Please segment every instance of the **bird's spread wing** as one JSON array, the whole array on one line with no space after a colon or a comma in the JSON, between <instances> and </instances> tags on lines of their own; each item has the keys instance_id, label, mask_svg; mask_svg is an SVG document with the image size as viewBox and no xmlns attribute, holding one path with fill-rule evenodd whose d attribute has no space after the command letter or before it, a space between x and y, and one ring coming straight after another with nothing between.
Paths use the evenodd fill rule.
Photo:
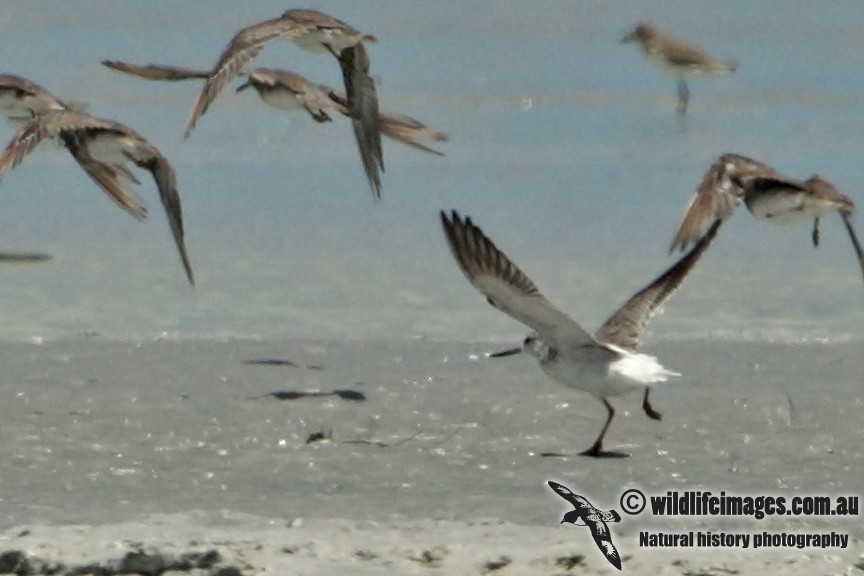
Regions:
<instances>
[{"instance_id":1,"label":"bird's spread wing","mask_svg":"<svg viewBox=\"0 0 864 576\"><path fill-rule=\"evenodd\" d=\"M678 249L682 251L686 249L702 235L706 225L714 219L724 219L730 216L741 201L742 190L726 177L726 162L721 158L714 162L705 173L695 192L688 203L670 248L670 253Z\"/></svg>"},{"instance_id":2,"label":"bird's spread wing","mask_svg":"<svg viewBox=\"0 0 864 576\"><path fill-rule=\"evenodd\" d=\"M598 547L610 563L621 571L621 559L620 555L612 541L610 532L606 524L601 521L588 521L586 523L592 534L592 536Z\"/></svg>"},{"instance_id":3,"label":"bird's spread wing","mask_svg":"<svg viewBox=\"0 0 864 576\"><path fill-rule=\"evenodd\" d=\"M93 181L122 208L138 219L144 218L147 210L136 194L127 187L123 179L132 176L125 169L119 172L114 168L92 158L76 136L79 131L117 130L116 123L100 120L85 114L71 111L49 113L33 120L19 130L0 159L0 177L10 168L16 166L40 143L47 138L59 137L66 148Z\"/></svg>"},{"instance_id":4,"label":"bird's spread wing","mask_svg":"<svg viewBox=\"0 0 864 576\"><path fill-rule=\"evenodd\" d=\"M16 166L44 140L63 134L84 130L113 130L117 128L115 123L94 118L86 114L70 111L57 111L38 116L23 126L13 137L0 157L0 178L2 178L9 169Z\"/></svg>"},{"instance_id":5,"label":"bird's spread wing","mask_svg":"<svg viewBox=\"0 0 864 576\"><path fill-rule=\"evenodd\" d=\"M238 32L223 51L217 63L210 71L205 84L198 98L188 121L184 135L184 139L190 135L197 122L224 87L241 72L244 67L259 53L266 43L278 38L285 39L295 38L305 33L314 24L308 23L300 23L292 19L280 17L250 26Z\"/></svg>"},{"instance_id":6,"label":"bird's spread wing","mask_svg":"<svg viewBox=\"0 0 864 576\"><path fill-rule=\"evenodd\" d=\"M176 81L191 79L207 79L211 73L207 70L202 70L176 66L154 64L142 65L137 65L119 61L103 60L102 64L110 69L133 76L151 80Z\"/></svg>"},{"instance_id":7,"label":"bird's spread wing","mask_svg":"<svg viewBox=\"0 0 864 576\"><path fill-rule=\"evenodd\" d=\"M374 81L369 74L369 59L364 45L359 44L345 48L337 55L342 71L346 92L346 97L349 114L364 168L375 198L381 198L381 187L380 172L384 170L383 152L381 145L381 130L379 124L379 115L377 94Z\"/></svg>"},{"instance_id":8,"label":"bird's spread wing","mask_svg":"<svg viewBox=\"0 0 864 576\"><path fill-rule=\"evenodd\" d=\"M385 136L396 140L408 146L443 157L443 153L425 145L421 141L445 142L449 139L446 134L429 129L426 125L415 119L407 116L397 115L380 112L379 117L380 132Z\"/></svg>"},{"instance_id":9,"label":"bird's spread wing","mask_svg":"<svg viewBox=\"0 0 864 576\"><path fill-rule=\"evenodd\" d=\"M849 235L859 263L859 265L862 271L862 275L864 275L864 252L859 241L851 222L851 215L844 213L840 214Z\"/></svg>"},{"instance_id":10,"label":"bird's spread wing","mask_svg":"<svg viewBox=\"0 0 864 576\"><path fill-rule=\"evenodd\" d=\"M631 297L620 309L602 325L595 336L599 342L617 345L623 348L632 350L636 348L642 331L649 320L677 289L701 256L713 241L723 221L717 218L703 237L699 239L694 247L654 281Z\"/></svg>"},{"instance_id":11,"label":"bird's spread wing","mask_svg":"<svg viewBox=\"0 0 864 576\"><path fill-rule=\"evenodd\" d=\"M123 179L124 175L119 173L115 168L91 158L77 143L71 141L67 144L67 148L87 175L121 208L139 220L145 218L147 213L146 208L140 198L126 184Z\"/></svg>"},{"instance_id":12,"label":"bird's spread wing","mask_svg":"<svg viewBox=\"0 0 864 576\"><path fill-rule=\"evenodd\" d=\"M185 245L181 203L176 183L176 176L172 166L162 155L157 153L148 164L157 185L161 201L163 205L169 225L185 271L190 284L194 285L194 277L187 253Z\"/></svg>"},{"instance_id":13,"label":"bird's spread wing","mask_svg":"<svg viewBox=\"0 0 864 576\"><path fill-rule=\"evenodd\" d=\"M449 218L442 210L441 219L443 228L452 252L460 268L472 285L483 294L491 304L539 333L544 340L557 347L570 347L596 345L596 341L570 317L559 310L546 299L531 280L495 246L469 218L462 219L455 210Z\"/></svg>"},{"instance_id":14,"label":"bird's spread wing","mask_svg":"<svg viewBox=\"0 0 864 576\"><path fill-rule=\"evenodd\" d=\"M588 513L595 514L600 512L583 497L574 493L567 487L553 481L548 481L547 484L560 496L572 504L577 509L584 510Z\"/></svg>"}]
</instances>

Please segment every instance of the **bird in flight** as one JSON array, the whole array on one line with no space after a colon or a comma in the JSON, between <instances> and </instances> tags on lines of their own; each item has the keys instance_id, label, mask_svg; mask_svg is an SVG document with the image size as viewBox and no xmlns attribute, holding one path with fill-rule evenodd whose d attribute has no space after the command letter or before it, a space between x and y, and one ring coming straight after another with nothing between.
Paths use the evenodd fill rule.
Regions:
<instances>
[{"instance_id":1,"label":"bird in flight","mask_svg":"<svg viewBox=\"0 0 864 576\"><path fill-rule=\"evenodd\" d=\"M329 86L314 83L297 73L285 69L257 68L247 73L247 80L236 89L237 93L253 87L264 103L272 107L289 111L304 110L318 123L331 122L330 109L350 119L351 113L346 96ZM446 134L432 130L418 120L407 116L379 111L379 126L382 135L414 148L443 157L442 152L429 147L423 142L444 142L449 139ZM160 64L137 65L120 61L104 60L103 65L116 71L151 80L175 81L207 78L209 71Z\"/></svg>"},{"instance_id":2,"label":"bird in flight","mask_svg":"<svg viewBox=\"0 0 864 576\"><path fill-rule=\"evenodd\" d=\"M688 204L669 251L679 248L683 250L698 239L707 224L716 219L729 218L742 201L754 217L763 221L775 223L792 223L812 218L813 224L811 239L814 246L818 246L820 241L819 223L821 217L834 211L840 215L849 236L861 270L864 277L864 254L851 220L855 207L853 201L841 193L828 181L816 174L805 180L798 180L786 177L762 162L735 153L728 153L721 156L709 167Z\"/></svg>"},{"instance_id":3,"label":"bird in flight","mask_svg":"<svg viewBox=\"0 0 864 576\"><path fill-rule=\"evenodd\" d=\"M560 522L588 527L596 544L609 562L619 570L622 569L620 554L612 542L611 535L607 523L620 521L620 516L615 510L602 511L593 506L585 497L574 494L569 488L553 481L547 481L548 485L560 496L573 505L574 509L566 513Z\"/></svg>"},{"instance_id":4,"label":"bird in flight","mask_svg":"<svg viewBox=\"0 0 864 576\"><path fill-rule=\"evenodd\" d=\"M656 358L636 351L642 331L649 320L676 290L713 240L722 222L718 220L687 254L652 282L634 295L592 336L574 320L547 300L532 281L468 218L463 219L455 210L449 215L441 211L441 222L452 253L464 275L475 288L483 294L491 305L531 328L533 332L525 338L521 347L495 353L490 357L502 357L525 351L535 356L546 374L563 385L587 392L602 402L607 410L607 420L592 446L580 455L595 457L622 457L628 454L603 450L603 441L615 413L607 398L644 388L643 409L650 418L660 421L661 415L651 406L649 398L650 386L681 375L663 367Z\"/></svg>"},{"instance_id":5,"label":"bird in flight","mask_svg":"<svg viewBox=\"0 0 864 576\"><path fill-rule=\"evenodd\" d=\"M249 26L241 30L233 37L209 72L186 126L184 139L189 137L197 122L224 87L254 59L267 43L276 39L289 40L305 50L313 52L330 52L338 61L342 71L352 122L365 170L376 198L380 198L381 192L380 172L385 170L378 123L378 104L376 87L369 73L369 59L363 43L377 41L374 36L362 33L340 20L316 10L294 9L284 12L281 16Z\"/></svg>"},{"instance_id":6,"label":"bird in flight","mask_svg":"<svg viewBox=\"0 0 864 576\"><path fill-rule=\"evenodd\" d=\"M185 247L181 204L177 188L175 171L168 160L156 148L127 126L114 121L98 119L82 112L59 110L38 115L18 130L0 157L0 180L12 168L20 164L28 154L46 139L58 138L92 179L124 209L138 218L144 218L146 211L137 196L128 186L126 182L140 183L125 164L131 162L140 168L150 171L155 182L188 280L194 286L194 277Z\"/></svg>"}]
</instances>

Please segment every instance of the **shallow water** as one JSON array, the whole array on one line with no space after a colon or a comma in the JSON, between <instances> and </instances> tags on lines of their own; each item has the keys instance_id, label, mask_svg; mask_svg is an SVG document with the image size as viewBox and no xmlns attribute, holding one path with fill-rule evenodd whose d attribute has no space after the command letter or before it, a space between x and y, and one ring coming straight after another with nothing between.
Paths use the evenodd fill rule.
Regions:
<instances>
[{"instance_id":1,"label":"shallow water","mask_svg":"<svg viewBox=\"0 0 864 576\"><path fill-rule=\"evenodd\" d=\"M619 411L607 437L607 447L631 453L627 459L591 460L574 454L588 447L602 426L604 412L598 401L546 379L531 358L485 359L489 346L424 341L359 343L312 341L156 342L132 345L89 338L41 345L14 343L4 346L0 453L2 528L31 522L100 523L182 511L220 511L286 518L336 518L383 521L428 518L468 521L482 516L524 524L553 525L545 481L551 478L582 489L599 501L615 502L625 487L636 486L651 494L691 488L741 494L812 495L857 494L864 469L864 434L859 415L864 397L859 383L863 365L857 344L665 343L650 350L684 376L654 390L653 403L665 418L659 423L643 416L638 393L612 401ZM278 400L273 394L338 391L362 401L331 396ZM862 538L860 522L833 520L830 525ZM826 527L825 518L793 518L790 526ZM332 436L332 441L306 443L317 432ZM540 457L545 451L572 455L564 459ZM711 519L722 528L733 520Z\"/></svg>"}]
</instances>

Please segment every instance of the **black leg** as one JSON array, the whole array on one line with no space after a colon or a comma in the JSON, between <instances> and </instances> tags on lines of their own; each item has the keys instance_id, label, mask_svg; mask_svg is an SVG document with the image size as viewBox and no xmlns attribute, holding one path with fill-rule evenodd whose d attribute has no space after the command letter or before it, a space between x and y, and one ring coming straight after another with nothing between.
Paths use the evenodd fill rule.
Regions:
<instances>
[{"instance_id":1,"label":"black leg","mask_svg":"<svg viewBox=\"0 0 864 576\"><path fill-rule=\"evenodd\" d=\"M820 234L818 226L819 226L819 217L814 217L814 226L812 232L812 240L814 247L818 247L820 238Z\"/></svg>"},{"instance_id":2,"label":"black leg","mask_svg":"<svg viewBox=\"0 0 864 576\"><path fill-rule=\"evenodd\" d=\"M643 399L642 407L647 416L652 419L660 421L662 419L662 414L655 410L651 404L649 399L650 389L649 387L646 387Z\"/></svg>"},{"instance_id":3,"label":"black leg","mask_svg":"<svg viewBox=\"0 0 864 576\"><path fill-rule=\"evenodd\" d=\"M684 78L682 77L678 79L678 101L676 107L676 111L681 114L686 114L690 94L688 86Z\"/></svg>"},{"instance_id":4,"label":"black leg","mask_svg":"<svg viewBox=\"0 0 864 576\"><path fill-rule=\"evenodd\" d=\"M627 453L603 451L602 446L603 440L614 416L615 412L609 401L604 398L602 400L607 410L608 417L600 433L591 448L579 454L581 455L598 458L613 457L618 458L630 456Z\"/></svg>"}]
</instances>

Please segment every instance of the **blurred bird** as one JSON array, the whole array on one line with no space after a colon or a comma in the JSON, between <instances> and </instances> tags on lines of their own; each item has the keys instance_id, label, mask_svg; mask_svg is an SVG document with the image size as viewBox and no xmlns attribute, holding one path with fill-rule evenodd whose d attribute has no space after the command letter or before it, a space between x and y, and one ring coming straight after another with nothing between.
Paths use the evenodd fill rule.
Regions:
<instances>
[{"instance_id":1,"label":"blurred bird","mask_svg":"<svg viewBox=\"0 0 864 576\"><path fill-rule=\"evenodd\" d=\"M0 179L11 168L16 166L45 139L59 138L90 177L124 209L138 218L144 218L146 211L136 194L128 188L126 181L140 183L125 164L130 161L140 168L150 171L156 183L181 260L189 282L194 285L194 278L185 247L181 203L177 189L175 172L168 160L152 145L131 129L117 122L98 119L84 113L65 110L47 112L37 116L20 129L7 146L0 159Z\"/></svg>"},{"instance_id":2,"label":"blurred bird","mask_svg":"<svg viewBox=\"0 0 864 576\"><path fill-rule=\"evenodd\" d=\"M247 81L240 85L235 91L240 92L252 87L267 105L287 111L304 110L317 122L331 122L332 118L326 111L331 110L350 118L351 114L346 97L331 87L314 83L294 72L280 69L258 68L248 73ZM442 156L442 152L426 146L423 142L444 142L449 139L446 134L429 129L425 124L411 117L379 111L379 124L382 135L414 148L437 155ZM104 60L102 64L116 71L151 80L175 81L206 78L210 72L201 70L157 64L137 65L119 61Z\"/></svg>"},{"instance_id":3,"label":"blurred bird","mask_svg":"<svg viewBox=\"0 0 864 576\"><path fill-rule=\"evenodd\" d=\"M686 76L698 73L733 72L737 69L737 63L729 61L722 61L709 56L697 48L680 41L664 35L654 26L648 23L640 23L620 41L624 43L639 42L644 52L649 59L663 69L675 75L678 87L678 98L676 109L681 114L686 113L690 93L686 80Z\"/></svg>"},{"instance_id":4,"label":"blurred bird","mask_svg":"<svg viewBox=\"0 0 864 576\"><path fill-rule=\"evenodd\" d=\"M710 166L690 200L670 248L670 253L679 247L682 251L697 240L707 224L714 220L728 218L742 201L753 216L760 220L775 223L794 223L804 219L813 218L811 237L814 246L818 246L820 240L819 223L822 216L835 211L840 215L849 236L863 275L864 271L864 253L851 221L854 210L854 202L841 193L828 181L816 174L804 181L788 178L762 162L735 153L728 153L723 155Z\"/></svg>"}]
</instances>

